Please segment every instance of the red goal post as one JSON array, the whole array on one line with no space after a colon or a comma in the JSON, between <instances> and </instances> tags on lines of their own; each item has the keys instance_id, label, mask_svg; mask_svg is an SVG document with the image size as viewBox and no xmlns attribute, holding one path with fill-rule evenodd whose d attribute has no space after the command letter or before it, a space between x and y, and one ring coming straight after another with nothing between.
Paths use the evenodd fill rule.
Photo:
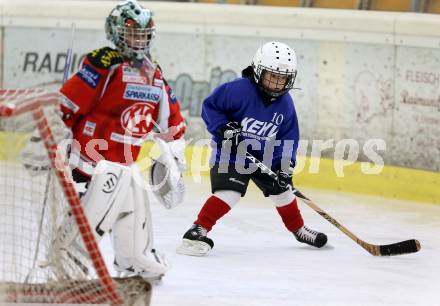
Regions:
<instances>
[{"instance_id":1,"label":"red goal post","mask_svg":"<svg viewBox=\"0 0 440 306\"><path fill-rule=\"evenodd\" d=\"M144 300L144 305L148 305L151 292L151 285L139 278L123 279L113 279L108 270L86 216L62 155L56 151L60 137L56 137L62 124L59 114L59 93L46 91L42 89L30 89L28 90L0 90L0 195L0 213L7 216L0 219L0 232L7 232L0 242L0 303L29 302L66 303L105 303L115 305L126 304L138 299L132 295L128 297L123 296L128 288L137 288L139 296ZM79 260L68 251L58 248L55 244L60 225L66 216L73 216L87 251L86 255ZM41 137L35 153L42 151L46 152L50 170L33 173L20 162L20 155L32 139L31 134ZM10 269L16 273L5 273Z\"/></svg>"}]
</instances>

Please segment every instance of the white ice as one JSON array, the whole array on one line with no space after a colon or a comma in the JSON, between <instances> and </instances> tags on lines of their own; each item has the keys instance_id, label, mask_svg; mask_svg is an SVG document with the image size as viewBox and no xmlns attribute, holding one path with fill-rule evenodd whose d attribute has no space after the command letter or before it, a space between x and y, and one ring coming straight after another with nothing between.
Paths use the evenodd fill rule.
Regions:
<instances>
[{"instance_id":1,"label":"white ice","mask_svg":"<svg viewBox=\"0 0 440 306\"><path fill-rule=\"evenodd\" d=\"M374 257L301 202L300 207L306 223L311 228L325 232L329 238L329 245L321 249L315 249L298 243L284 227L273 205L252 184L247 194L236 207L217 224L209 235L215 242L214 249L206 257L193 257L175 254L175 249L179 244L182 236L195 219L198 212L210 192L209 178L202 184L193 183L188 177L186 200L182 205L172 210L166 210L156 202L152 203L156 247L167 255L173 266L161 283L153 288L152 306L295 306L321 306L326 305L375 306L379 305L396 306L418 305L431 306L440 305L440 205L435 205L308 189L301 190L324 210L368 243L387 244L413 238L419 239L422 245L421 251L415 254L391 257ZM100 242L107 262L111 267L112 251L108 238Z\"/></svg>"}]
</instances>

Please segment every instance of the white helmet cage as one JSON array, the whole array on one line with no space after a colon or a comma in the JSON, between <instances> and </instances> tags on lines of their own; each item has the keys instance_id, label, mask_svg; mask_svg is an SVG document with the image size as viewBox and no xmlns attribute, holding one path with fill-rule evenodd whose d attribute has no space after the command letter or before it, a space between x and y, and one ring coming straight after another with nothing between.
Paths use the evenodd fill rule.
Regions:
<instances>
[{"instance_id":1,"label":"white helmet cage","mask_svg":"<svg viewBox=\"0 0 440 306\"><path fill-rule=\"evenodd\" d=\"M263 91L272 97L279 97L288 91L293 88L297 73L297 58L295 50L284 43L272 41L265 44L257 50L252 62L255 82L258 84ZM266 72L270 72L274 74L286 76L287 78L283 88L280 90L274 91L262 86L262 79Z\"/></svg>"}]
</instances>

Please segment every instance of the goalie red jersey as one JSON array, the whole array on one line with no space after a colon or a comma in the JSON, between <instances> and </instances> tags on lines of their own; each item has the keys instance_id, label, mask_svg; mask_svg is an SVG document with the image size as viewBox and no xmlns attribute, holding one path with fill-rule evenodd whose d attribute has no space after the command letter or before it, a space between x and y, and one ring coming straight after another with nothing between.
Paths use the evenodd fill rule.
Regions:
<instances>
[{"instance_id":1,"label":"goalie red jersey","mask_svg":"<svg viewBox=\"0 0 440 306\"><path fill-rule=\"evenodd\" d=\"M135 65L122 59L118 51L106 47L90 52L84 61L80 70L64 84L61 90L62 96L62 109L64 122L72 129L73 137L76 141L72 148L70 160L73 165L84 174L92 175L94 167L99 160L103 159L124 164L129 164L136 161L141 147L149 132L155 127L163 133L161 137L168 141L179 139L185 131L185 123L180 111L179 103L172 90L163 77L160 68L153 64L147 59L140 64Z\"/></svg>"}]
</instances>

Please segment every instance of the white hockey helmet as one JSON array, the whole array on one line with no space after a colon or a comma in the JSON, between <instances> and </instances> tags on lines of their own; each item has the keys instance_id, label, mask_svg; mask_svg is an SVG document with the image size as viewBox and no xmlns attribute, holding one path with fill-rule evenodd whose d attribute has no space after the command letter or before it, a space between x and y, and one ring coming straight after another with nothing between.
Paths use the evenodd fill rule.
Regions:
<instances>
[{"instance_id":1,"label":"white hockey helmet","mask_svg":"<svg viewBox=\"0 0 440 306\"><path fill-rule=\"evenodd\" d=\"M272 97L279 97L288 91L293 88L297 73L297 58L295 50L282 42L271 41L259 48L254 56L252 63L255 81L265 93ZM266 72L270 72L274 74L285 76L287 77L284 87L280 90L274 91L268 89L262 86L262 79Z\"/></svg>"}]
</instances>

